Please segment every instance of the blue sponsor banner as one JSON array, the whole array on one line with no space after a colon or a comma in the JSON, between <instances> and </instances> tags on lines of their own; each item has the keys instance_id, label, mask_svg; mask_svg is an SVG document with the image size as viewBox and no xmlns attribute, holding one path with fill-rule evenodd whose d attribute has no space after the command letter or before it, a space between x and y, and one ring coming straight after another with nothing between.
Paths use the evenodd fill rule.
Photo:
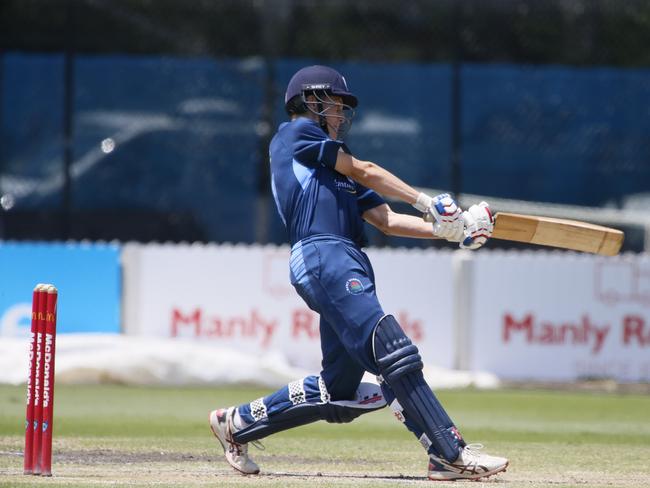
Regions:
<instances>
[{"instance_id":1,"label":"blue sponsor banner","mask_svg":"<svg viewBox=\"0 0 650 488\"><path fill-rule=\"evenodd\" d=\"M110 244L57 243L0 243L0 336L21 336L29 333L31 321L31 302L33 289L39 283L53 284L59 291L57 333L99 332L108 333L120 333L120 303L121 297L120 246Z\"/></svg>"}]
</instances>

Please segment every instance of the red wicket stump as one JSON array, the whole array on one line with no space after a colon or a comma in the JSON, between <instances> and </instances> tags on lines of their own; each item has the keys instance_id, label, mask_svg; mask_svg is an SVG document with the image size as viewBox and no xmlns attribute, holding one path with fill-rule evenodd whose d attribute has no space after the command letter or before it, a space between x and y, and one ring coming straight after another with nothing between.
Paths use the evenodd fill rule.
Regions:
<instances>
[{"instance_id":1,"label":"red wicket stump","mask_svg":"<svg viewBox=\"0 0 650 488\"><path fill-rule=\"evenodd\" d=\"M56 333L57 302L58 294L57 290L53 285L39 284L34 288L32 300L31 340L29 354L29 373L27 377L27 390L25 436L24 473L47 476L51 476L52 438L54 394L55 351Z\"/></svg>"}]
</instances>

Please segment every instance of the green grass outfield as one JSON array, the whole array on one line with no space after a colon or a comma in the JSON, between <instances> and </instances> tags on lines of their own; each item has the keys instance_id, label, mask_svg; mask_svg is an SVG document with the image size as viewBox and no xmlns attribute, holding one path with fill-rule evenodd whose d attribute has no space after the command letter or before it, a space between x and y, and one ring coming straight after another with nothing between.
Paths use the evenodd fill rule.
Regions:
<instances>
[{"instance_id":1,"label":"green grass outfield","mask_svg":"<svg viewBox=\"0 0 650 488\"><path fill-rule=\"evenodd\" d=\"M426 479L426 457L418 443L391 415L388 409L361 417L351 424L337 425L318 423L266 438L264 451L250 450L264 473L257 477L238 476L225 462L207 424L207 413L212 408L249 401L269 391L249 388L167 388L108 386L56 386L53 478L42 478L22 475L24 408L24 387L0 386L0 487L55 486L78 487L128 486L189 487L199 486L274 487L332 486L339 487L432 485ZM509 457L512 463L507 473L470 486L546 487L569 486L635 487L650 486L650 395L509 390L493 391L455 390L439 392L439 396L468 441L484 443L488 452ZM434 486L457 486L466 482L445 483L435 482Z\"/></svg>"}]
</instances>

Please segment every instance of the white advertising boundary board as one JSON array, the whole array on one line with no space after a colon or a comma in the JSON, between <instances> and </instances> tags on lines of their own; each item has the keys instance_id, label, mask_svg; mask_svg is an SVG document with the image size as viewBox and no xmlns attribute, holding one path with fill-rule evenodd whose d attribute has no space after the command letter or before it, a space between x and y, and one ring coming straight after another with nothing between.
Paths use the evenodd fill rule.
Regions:
<instances>
[{"instance_id":1,"label":"white advertising boundary board","mask_svg":"<svg viewBox=\"0 0 650 488\"><path fill-rule=\"evenodd\" d=\"M573 253L537 251L511 252L482 250L474 252L428 250L372 249L367 250L376 271L377 291L386 312L394 315L420 348L426 363L436 366L496 374L500 379L521 380L570 381L585 378L611 378L621 381L650 381L650 255L603 257ZM256 354L283 353L291 366L315 372L321 367L317 315L308 309L289 284L288 246L126 244L123 250L123 328L128 335L191 338L237 351Z\"/></svg>"},{"instance_id":2,"label":"white advertising boundary board","mask_svg":"<svg viewBox=\"0 0 650 488\"><path fill-rule=\"evenodd\" d=\"M461 324L467 342L459 366L466 369L488 371L503 379L565 381L593 378L613 378L620 381L650 381L650 257L646 255L628 255L612 258L572 253L536 252L515 253L495 252L474 253L460 268L461 280L469 285L459 289L459 300L469 305Z\"/></svg>"},{"instance_id":3,"label":"white advertising boundary board","mask_svg":"<svg viewBox=\"0 0 650 488\"><path fill-rule=\"evenodd\" d=\"M320 368L320 349L317 314L308 309L289 283L289 246L276 246L143 244L125 244L123 251L124 301L123 327L126 334L140 336L175 337L191 338L249 353L283 352L291 365L317 372ZM390 249L370 249L368 253L375 269L378 295L385 311L394 315L409 335L418 345L427 363L446 368L454 367L454 346L453 321L452 252Z\"/></svg>"}]
</instances>

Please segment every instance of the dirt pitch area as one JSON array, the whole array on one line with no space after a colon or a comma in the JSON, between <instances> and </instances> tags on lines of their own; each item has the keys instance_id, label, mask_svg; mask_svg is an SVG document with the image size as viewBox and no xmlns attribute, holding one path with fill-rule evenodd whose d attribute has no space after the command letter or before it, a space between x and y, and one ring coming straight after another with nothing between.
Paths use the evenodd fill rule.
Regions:
<instances>
[{"instance_id":1,"label":"dirt pitch area","mask_svg":"<svg viewBox=\"0 0 650 488\"><path fill-rule=\"evenodd\" d=\"M260 389L167 388L125 387L116 385L60 386L57 396L52 479L23 475L24 388L0 386L0 487L9 487L251 487L287 488L317 486L331 487L410 486L501 486L510 488L563 487L650 487L650 396L643 392L571 391L516 389L493 391L460 390L439 392L439 397L470 442L484 442L487 452L508 457L512 461L508 471L480 483L426 481L426 455L415 439L385 409L344 425L317 423L265 438L265 451L251 450L251 454L262 468L261 476L240 476L227 465L206 421L210 406L238 404L266 393Z\"/></svg>"},{"instance_id":2,"label":"dirt pitch area","mask_svg":"<svg viewBox=\"0 0 650 488\"><path fill-rule=\"evenodd\" d=\"M65 450L55 450L54 476L50 479L22 475L22 454L20 450L0 452L0 487L54 486L59 487L143 487L147 486L168 487L201 487L206 486L231 487L293 487L316 486L350 487L373 486L458 486L466 482L432 482L425 479L425 465L406 461L399 468L397 459L387 460L383 455L377 464L367 458L343 460L330 458L326 455L291 456L260 453L255 457L264 471L258 476L242 476L234 472L217 453L197 452L178 452L159 450L131 452L114 449L75 449L73 445L68 445ZM613 473L603 469L593 470L589 467L594 459L605 455L574 446L571 456L583 460L572 466L561 462L562 452L556 452L541 445L519 445L517 450L521 455L510 455L513 464L507 471L482 482L469 482L468 486L540 487L650 487L648 466L636 472ZM556 457L558 464L549 463L542 467L539 462L531 459L538 455L551 461ZM1 443L5 447L9 444L18 448L14 439L2 438ZM649 448L638 453L637 462L650 454Z\"/></svg>"}]
</instances>

